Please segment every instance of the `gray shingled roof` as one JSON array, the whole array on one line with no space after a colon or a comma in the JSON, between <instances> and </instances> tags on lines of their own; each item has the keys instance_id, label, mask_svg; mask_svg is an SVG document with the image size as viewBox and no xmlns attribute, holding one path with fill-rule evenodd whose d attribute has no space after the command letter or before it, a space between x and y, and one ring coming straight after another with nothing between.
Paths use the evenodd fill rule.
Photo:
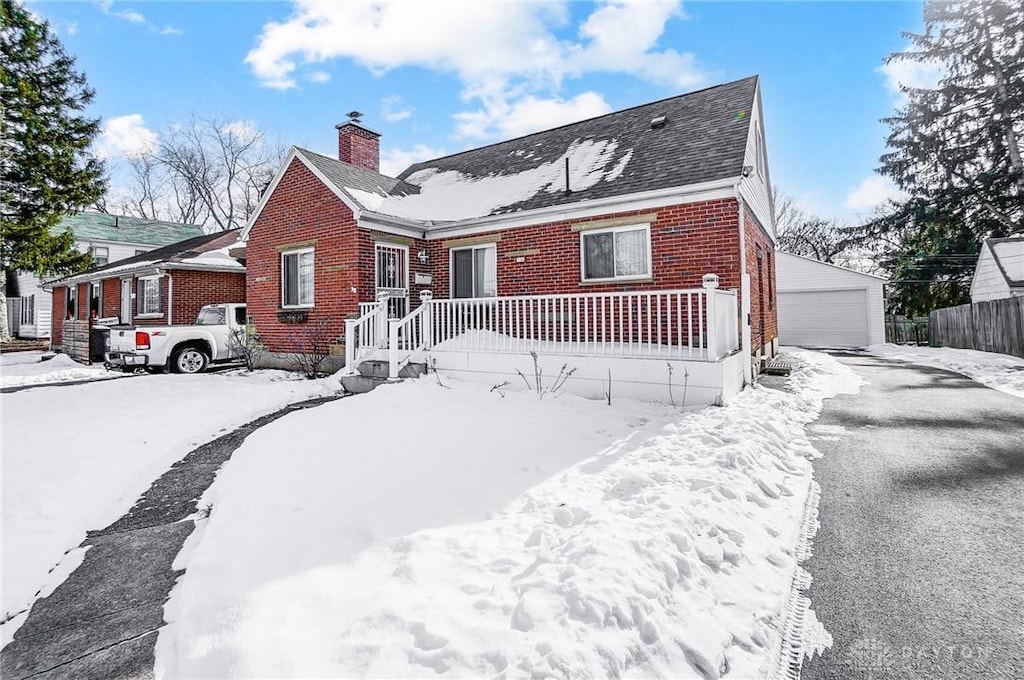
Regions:
<instances>
[{"instance_id":1,"label":"gray shingled roof","mask_svg":"<svg viewBox=\"0 0 1024 680\"><path fill-rule=\"evenodd\" d=\"M402 180L364 169L321 154L295 146L296 152L301 155L314 166L339 190L356 200L346 189L352 188L372 193L400 196L418 193L419 188Z\"/></svg>"},{"instance_id":2,"label":"gray shingled roof","mask_svg":"<svg viewBox=\"0 0 1024 680\"><path fill-rule=\"evenodd\" d=\"M698 183L741 176L751 114L754 107L758 76L752 76L741 80L658 101L511 140L412 165L398 176L402 181L421 171L456 171L470 177L517 174L558 160L573 143L588 140L618 140L615 156L606 163L610 170L629 150L633 152L621 176L613 181L601 181L586 189L572 193L541 191L524 201L493 211L504 213ZM652 119L666 115L667 121L663 127L651 129Z\"/></svg>"},{"instance_id":3,"label":"gray shingled roof","mask_svg":"<svg viewBox=\"0 0 1024 680\"><path fill-rule=\"evenodd\" d=\"M54 233L61 233L70 229L78 241L103 241L162 246L174 243L204 234L199 225L152 220L84 211L63 218L53 228Z\"/></svg>"}]
</instances>

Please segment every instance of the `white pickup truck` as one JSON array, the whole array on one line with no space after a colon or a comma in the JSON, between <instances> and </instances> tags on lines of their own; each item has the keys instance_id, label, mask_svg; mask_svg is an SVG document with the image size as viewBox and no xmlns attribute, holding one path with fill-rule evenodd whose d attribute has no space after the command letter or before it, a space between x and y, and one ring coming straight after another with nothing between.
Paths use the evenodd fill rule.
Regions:
<instances>
[{"instance_id":1,"label":"white pickup truck","mask_svg":"<svg viewBox=\"0 0 1024 680\"><path fill-rule=\"evenodd\" d=\"M153 371L169 367L177 373L200 373L211 363L229 361L236 358L232 349L232 336L246 327L246 305L241 303L205 305L199 312L195 325L163 326L111 326L105 364L109 368L133 369L140 367Z\"/></svg>"}]
</instances>

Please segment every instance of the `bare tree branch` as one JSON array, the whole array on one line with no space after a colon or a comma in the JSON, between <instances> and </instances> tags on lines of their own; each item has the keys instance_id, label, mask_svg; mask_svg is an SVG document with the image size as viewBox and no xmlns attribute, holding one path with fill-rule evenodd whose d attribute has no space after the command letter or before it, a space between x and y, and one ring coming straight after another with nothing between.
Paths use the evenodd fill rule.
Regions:
<instances>
[{"instance_id":1,"label":"bare tree branch","mask_svg":"<svg viewBox=\"0 0 1024 680\"><path fill-rule=\"evenodd\" d=\"M211 231L227 230L242 226L255 210L262 192L269 183L285 155L285 150L279 143L268 141L265 131L249 122L193 115L182 124L175 124L161 134L158 146L150 153L129 159L127 169L129 180L126 197L115 207L123 213L141 217L201 224Z\"/></svg>"}]
</instances>

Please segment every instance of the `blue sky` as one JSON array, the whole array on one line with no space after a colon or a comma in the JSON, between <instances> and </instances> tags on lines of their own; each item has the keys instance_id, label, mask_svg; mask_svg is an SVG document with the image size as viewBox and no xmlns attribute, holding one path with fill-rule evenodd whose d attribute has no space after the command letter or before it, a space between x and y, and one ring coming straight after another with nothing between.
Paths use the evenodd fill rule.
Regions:
<instances>
[{"instance_id":1,"label":"blue sky","mask_svg":"<svg viewBox=\"0 0 1024 680\"><path fill-rule=\"evenodd\" d=\"M907 45L900 31L921 29L920 2L600 2L315 2L55 2L35 0L28 7L50 22L98 94L90 112L104 119L106 135L97 146L115 168L120 158L152 143L160 131L193 113L258 124L282 142L333 154L336 148L335 126L352 109L363 111L365 124L382 132L382 166L395 172L409 163L754 74L761 74L769 158L774 183L809 211L854 221L893 191L875 172L887 130L879 121L899 103L894 82L918 83L931 77L925 68L881 68L886 55Z\"/></svg>"}]
</instances>

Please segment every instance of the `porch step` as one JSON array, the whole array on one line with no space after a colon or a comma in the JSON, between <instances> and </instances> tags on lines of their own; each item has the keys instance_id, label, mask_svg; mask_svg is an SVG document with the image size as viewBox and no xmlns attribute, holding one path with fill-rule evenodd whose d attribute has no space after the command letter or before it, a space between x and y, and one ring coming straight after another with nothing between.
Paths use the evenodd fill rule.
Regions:
<instances>
[{"instance_id":1,"label":"porch step","mask_svg":"<svg viewBox=\"0 0 1024 680\"><path fill-rule=\"evenodd\" d=\"M343 376L340 380L343 387L348 393L361 394L371 391L381 384L388 382L389 363L386 361L374 360L363 361L357 368L358 375ZM425 374L427 369L426 364L422 363L409 363L399 371L399 379L415 378Z\"/></svg>"},{"instance_id":2,"label":"porch step","mask_svg":"<svg viewBox=\"0 0 1024 680\"><path fill-rule=\"evenodd\" d=\"M387 378L379 377L373 377L361 375L351 375L349 376L343 376L340 381L345 391L352 394L363 394L371 391L378 386L387 382Z\"/></svg>"},{"instance_id":3,"label":"porch step","mask_svg":"<svg viewBox=\"0 0 1024 680\"><path fill-rule=\"evenodd\" d=\"M360 363L357 370L360 376L371 378L380 378L387 379L389 371L389 362L382 360L368 360ZM398 376L400 378L415 378L426 373L427 368L425 363L409 363L400 370Z\"/></svg>"}]
</instances>

